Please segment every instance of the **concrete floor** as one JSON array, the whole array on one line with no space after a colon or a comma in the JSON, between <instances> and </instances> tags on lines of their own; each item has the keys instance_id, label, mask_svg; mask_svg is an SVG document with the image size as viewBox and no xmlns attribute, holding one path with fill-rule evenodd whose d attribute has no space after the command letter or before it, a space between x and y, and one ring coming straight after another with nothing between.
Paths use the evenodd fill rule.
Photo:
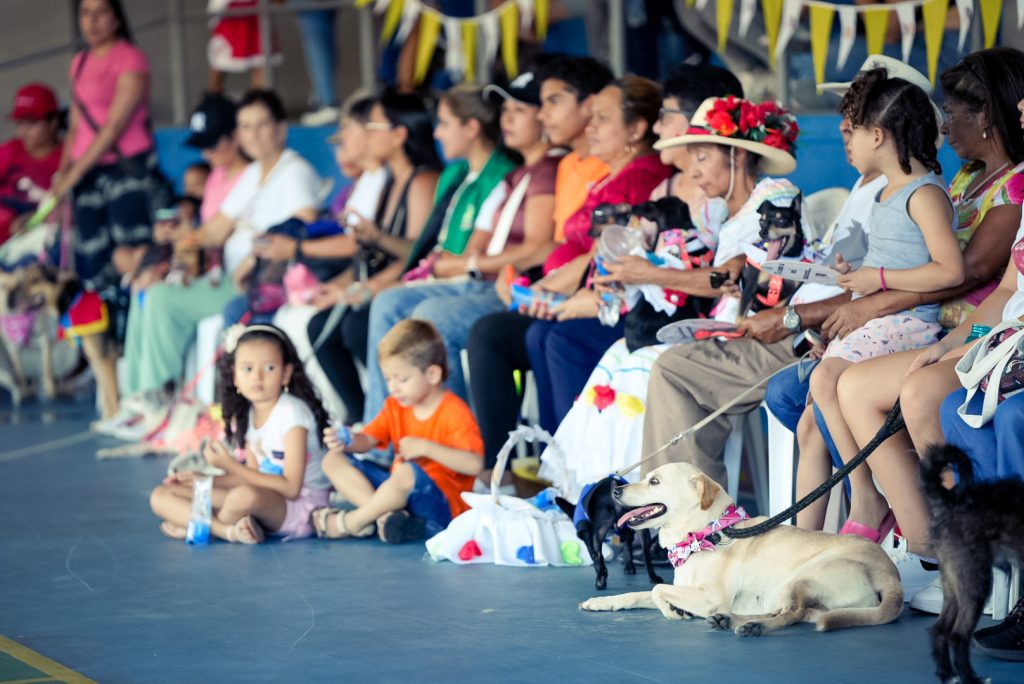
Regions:
<instances>
[{"instance_id":1,"label":"concrete floor","mask_svg":"<svg viewBox=\"0 0 1024 684\"><path fill-rule=\"evenodd\" d=\"M168 460L155 458L98 462L94 450L111 442L85 433L92 409L84 402L30 407L14 412L0 404L0 633L98 682L264 682L319 681L380 682L719 682L933 682L926 631L934 618L907 613L892 625L821 634L804 625L759 640L712 632L701 622L669 622L656 613L584 614L576 604L594 594L592 570L450 565L427 561L421 544L389 548L375 541L326 543L314 540L250 547L221 544L196 548L161 537L147 503L148 491L161 478ZM1024 666L978 656L975 668L995 682L1022 681ZM610 592L646 589L643 576L625 577L617 565L610 571Z\"/></svg>"}]
</instances>

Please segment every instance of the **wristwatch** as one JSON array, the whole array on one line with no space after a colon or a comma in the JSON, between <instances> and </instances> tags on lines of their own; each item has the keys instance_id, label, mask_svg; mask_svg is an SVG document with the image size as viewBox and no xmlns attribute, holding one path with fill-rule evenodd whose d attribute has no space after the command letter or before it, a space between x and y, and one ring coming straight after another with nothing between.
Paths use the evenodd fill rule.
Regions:
<instances>
[{"instance_id":1,"label":"wristwatch","mask_svg":"<svg viewBox=\"0 0 1024 684\"><path fill-rule=\"evenodd\" d=\"M794 306L792 305L786 307L782 322L785 328L793 332L799 331L801 326L801 319Z\"/></svg>"}]
</instances>

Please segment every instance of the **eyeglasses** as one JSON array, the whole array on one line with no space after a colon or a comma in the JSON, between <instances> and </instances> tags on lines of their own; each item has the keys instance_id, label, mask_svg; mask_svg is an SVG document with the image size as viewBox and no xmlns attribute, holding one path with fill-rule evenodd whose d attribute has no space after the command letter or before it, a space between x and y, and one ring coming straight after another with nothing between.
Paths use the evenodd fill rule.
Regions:
<instances>
[{"instance_id":1,"label":"eyeglasses","mask_svg":"<svg viewBox=\"0 0 1024 684\"><path fill-rule=\"evenodd\" d=\"M659 112L658 121L663 124L666 114L676 114L684 116L688 119L692 119L694 113L683 110L672 108L660 107Z\"/></svg>"},{"instance_id":2,"label":"eyeglasses","mask_svg":"<svg viewBox=\"0 0 1024 684\"><path fill-rule=\"evenodd\" d=\"M363 124L364 129L371 130L388 131L394 128L393 124L389 123L377 122L369 121Z\"/></svg>"}]
</instances>

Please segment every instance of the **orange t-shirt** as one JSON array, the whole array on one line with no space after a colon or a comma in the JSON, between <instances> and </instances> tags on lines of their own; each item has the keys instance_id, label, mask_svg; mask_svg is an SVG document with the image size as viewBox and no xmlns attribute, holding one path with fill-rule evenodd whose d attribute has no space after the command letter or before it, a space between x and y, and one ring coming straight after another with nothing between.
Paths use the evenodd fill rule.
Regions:
<instances>
[{"instance_id":1,"label":"orange t-shirt","mask_svg":"<svg viewBox=\"0 0 1024 684\"><path fill-rule=\"evenodd\" d=\"M609 174L610 170L606 163L593 156L582 158L575 152L570 152L564 156L558 165L555 184L555 204L554 209L555 231L555 241L562 242L565 238L565 221L582 207L592 186Z\"/></svg>"},{"instance_id":2,"label":"orange t-shirt","mask_svg":"<svg viewBox=\"0 0 1024 684\"><path fill-rule=\"evenodd\" d=\"M415 416L413 408L402 406L392 397L387 398L383 409L373 421L364 427L362 431L375 439L382 446L392 444L397 448L398 442L405 437L418 437L452 448L466 451L483 456L483 441L478 425L467 404L450 391L446 391L440 403L431 416L423 421ZM423 457L414 460L446 496L453 518L469 508L461 498L461 492L472 490L475 476L462 474L429 458Z\"/></svg>"}]
</instances>

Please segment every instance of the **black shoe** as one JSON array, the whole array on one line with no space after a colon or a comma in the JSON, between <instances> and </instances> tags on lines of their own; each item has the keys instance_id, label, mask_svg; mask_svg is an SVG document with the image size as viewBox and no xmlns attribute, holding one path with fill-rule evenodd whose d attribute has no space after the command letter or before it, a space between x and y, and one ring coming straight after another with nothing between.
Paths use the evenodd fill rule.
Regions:
<instances>
[{"instance_id":1,"label":"black shoe","mask_svg":"<svg viewBox=\"0 0 1024 684\"><path fill-rule=\"evenodd\" d=\"M383 542L391 544L401 544L424 539L426 532L425 520L404 510L394 512L388 516L380 530L380 538Z\"/></svg>"},{"instance_id":2,"label":"black shoe","mask_svg":"<svg viewBox=\"0 0 1024 684\"><path fill-rule=\"evenodd\" d=\"M1024 599L1021 599L1014 608L1000 624L977 631L974 635L974 641L980 651L986 655L999 659L1015 661L1024 661Z\"/></svg>"}]
</instances>

